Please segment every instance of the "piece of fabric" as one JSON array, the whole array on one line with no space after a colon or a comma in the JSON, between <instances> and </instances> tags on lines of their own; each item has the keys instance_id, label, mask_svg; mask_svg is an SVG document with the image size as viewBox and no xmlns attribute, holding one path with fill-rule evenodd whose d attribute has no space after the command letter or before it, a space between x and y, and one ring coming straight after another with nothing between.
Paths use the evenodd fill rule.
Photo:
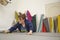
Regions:
<instances>
[{"instance_id":1,"label":"piece of fabric","mask_svg":"<svg viewBox=\"0 0 60 40\"><path fill-rule=\"evenodd\" d=\"M50 16L49 21L50 32L54 32L54 25L53 21L54 23L52 16L51 18Z\"/></svg>"},{"instance_id":2,"label":"piece of fabric","mask_svg":"<svg viewBox=\"0 0 60 40\"><path fill-rule=\"evenodd\" d=\"M44 25L44 21L42 27L42 32L46 32L46 26Z\"/></svg>"},{"instance_id":3,"label":"piece of fabric","mask_svg":"<svg viewBox=\"0 0 60 40\"><path fill-rule=\"evenodd\" d=\"M38 32L41 32L42 31L42 27L44 15L43 13L40 18L40 24L39 22Z\"/></svg>"},{"instance_id":4,"label":"piece of fabric","mask_svg":"<svg viewBox=\"0 0 60 40\"><path fill-rule=\"evenodd\" d=\"M28 9L26 15L27 13L27 19L31 22L32 21L32 17Z\"/></svg>"},{"instance_id":5,"label":"piece of fabric","mask_svg":"<svg viewBox=\"0 0 60 40\"><path fill-rule=\"evenodd\" d=\"M37 28L36 23L36 15L35 15L33 16L32 17L32 22L33 26L33 30L35 33Z\"/></svg>"},{"instance_id":6,"label":"piece of fabric","mask_svg":"<svg viewBox=\"0 0 60 40\"><path fill-rule=\"evenodd\" d=\"M60 14L58 17L57 15L58 23L58 31L60 34Z\"/></svg>"},{"instance_id":7,"label":"piece of fabric","mask_svg":"<svg viewBox=\"0 0 60 40\"><path fill-rule=\"evenodd\" d=\"M57 19L58 18L54 19L54 32L57 32L57 27L58 23Z\"/></svg>"},{"instance_id":8,"label":"piece of fabric","mask_svg":"<svg viewBox=\"0 0 60 40\"><path fill-rule=\"evenodd\" d=\"M49 32L50 32L49 25L48 18L46 18L43 20L45 27L46 25L46 31Z\"/></svg>"},{"instance_id":9,"label":"piece of fabric","mask_svg":"<svg viewBox=\"0 0 60 40\"><path fill-rule=\"evenodd\" d=\"M16 10L15 12L15 19L17 23L18 21L18 14Z\"/></svg>"}]
</instances>

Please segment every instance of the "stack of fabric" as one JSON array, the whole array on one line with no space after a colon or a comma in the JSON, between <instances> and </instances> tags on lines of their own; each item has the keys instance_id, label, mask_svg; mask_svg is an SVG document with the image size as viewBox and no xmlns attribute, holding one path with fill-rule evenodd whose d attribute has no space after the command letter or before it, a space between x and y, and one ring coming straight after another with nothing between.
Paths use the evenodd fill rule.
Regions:
<instances>
[{"instance_id":1,"label":"stack of fabric","mask_svg":"<svg viewBox=\"0 0 60 40\"><path fill-rule=\"evenodd\" d=\"M60 34L60 15L59 15L56 17L48 17L44 18L44 15L41 15L40 21L38 29L37 28L36 23L36 15L32 16L31 15L31 14L28 9L26 13L27 16L26 16L29 21L32 22L33 26L34 30L33 28L34 32L36 32L37 29L39 31L37 32L56 32L54 33L59 32ZM18 14L15 10L15 19L17 23L18 21Z\"/></svg>"},{"instance_id":2,"label":"stack of fabric","mask_svg":"<svg viewBox=\"0 0 60 40\"><path fill-rule=\"evenodd\" d=\"M53 32L54 28L53 18L51 17L50 16L49 20L50 32Z\"/></svg>"},{"instance_id":3,"label":"stack of fabric","mask_svg":"<svg viewBox=\"0 0 60 40\"><path fill-rule=\"evenodd\" d=\"M45 18L44 20L43 18L43 22L46 28L46 32L50 32L49 25L48 18Z\"/></svg>"},{"instance_id":4,"label":"stack of fabric","mask_svg":"<svg viewBox=\"0 0 60 40\"><path fill-rule=\"evenodd\" d=\"M56 16L58 17L50 17L44 18L42 24L43 22L42 28L38 29L40 30L42 31L40 32L53 32L58 33L56 32L60 33L60 15ZM39 26L40 24L41 24L40 22ZM40 18L40 20L41 20L41 19ZM40 27L41 27L42 26L40 26ZM42 29L43 30L41 30L41 29Z\"/></svg>"},{"instance_id":5,"label":"stack of fabric","mask_svg":"<svg viewBox=\"0 0 60 40\"><path fill-rule=\"evenodd\" d=\"M58 31L60 34L60 14L58 17L57 15L58 23Z\"/></svg>"}]
</instances>

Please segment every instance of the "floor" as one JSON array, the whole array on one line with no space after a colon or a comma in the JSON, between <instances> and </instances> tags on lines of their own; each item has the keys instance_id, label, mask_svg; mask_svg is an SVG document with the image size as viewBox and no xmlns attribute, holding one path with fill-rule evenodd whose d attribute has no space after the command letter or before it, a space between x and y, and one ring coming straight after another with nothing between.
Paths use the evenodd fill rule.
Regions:
<instances>
[{"instance_id":1,"label":"floor","mask_svg":"<svg viewBox=\"0 0 60 40\"><path fill-rule=\"evenodd\" d=\"M0 40L60 40L60 33L34 33L31 35L27 35L27 33L10 33L6 34L4 33L0 33Z\"/></svg>"}]
</instances>

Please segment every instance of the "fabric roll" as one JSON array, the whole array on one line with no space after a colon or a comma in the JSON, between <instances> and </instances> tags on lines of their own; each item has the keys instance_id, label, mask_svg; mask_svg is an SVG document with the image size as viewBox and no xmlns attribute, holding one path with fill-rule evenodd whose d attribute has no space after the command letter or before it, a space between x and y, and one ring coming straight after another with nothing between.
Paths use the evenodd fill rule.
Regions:
<instances>
[{"instance_id":1,"label":"fabric roll","mask_svg":"<svg viewBox=\"0 0 60 40\"><path fill-rule=\"evenodd\" d=\"M15 19L17 23L18 21L18 13L19 12L15 11Z\"/></svg>"},{"instance_id":2,"label":"fabric roll","mask_svg":"<svg viewBox=\"0 0 60 40\"><path fill-rule=\"evenodd\" d=\"M50 32L54 32L54 22L52 16L51 18L50 16L49 21Z\"/></svg>"},{"instance_id":3,"label":"fabric roll","mask_svg":"<svg viewBox=\"0 0 60 40\"><path fill-rule=\"evenodd\" d=\"M56 34L57 30L57 24L58 26L57 18L55 18L54 21L54 31Z\"/></svg>"},{"instance_id":4,"label":"fabric roll","mask_svg":"<svg viewBox=\"0 0 60 40\"><path fill-rule=\"evenodd\" d=\"M15 18L12 23L12 25L15 25L18 21L18 14L16 10L15 12Z\"/></svg>"},{"instance_id":5,"label":"fabric roll","mask_svg":"<svg viewBox=\"0 0 60 40\"><path fill-rule=\"evenodd\" d=\"M39 27L38 28L38 32L41 32L42 30L42 26L43 22L44 14L42 14L40 20Z\"/></svg>"},{"instance_id":6,"label":"fabric roll","mask_svg":"<svg viewBox=\"0 0 60 40\"><path fill-rule=\"evenodd\" d=\"M33 26L33 30L35 33L37 28L36 23L36 15L35 15L33 16L32 17L32 22Z\"/></svg>"},{"instance_id":7,"label":"fabric roll","mask_svg":"<svg viewBox=\"0 0 60 40\"><path fill-rule=\"evenodd\" d=\"M57 15L58 23L58 31L60 34L60 14L58 17Z\"/></svg>"},{"instance_id":8,"label":"fabric roll","mask_svg":"<svg viewBox=\"0 0 60 40\"><path fill-rule=\"evenodd\" d=\"M43 21L42 32L46 32L46 25L45 27L44 23Z\"/></svg>"},{"instance_id":9,"label":"fabric roll","mask_svg":"<svg viewBox=\"0 0 60 40\"><path fill-rule=\"evenodd\" d=\"M54 32L54 21L52 17L52 32Z\"/></svg>"},{"instance_id":10,"label":"fabric roll","mask_svg":"<svg viewBox=\"0 0 60 40\"><path fill-rule=\"evenodd\" d=\"M27 15L27 19L31 22L32 21L32 17L28 9L26 15Z\"/></svg>"},{"instance_id":11,"label":"fabric roll","mask_svg":"<svg viewBox=\"0 0 60 40\"><path fill-rule=\"evenodd\" d=\"M49 32L50 32L49 25L48 18L46 18L43 20L45 27L46 25L46 31Z\"/></svg>"}]
</instances>

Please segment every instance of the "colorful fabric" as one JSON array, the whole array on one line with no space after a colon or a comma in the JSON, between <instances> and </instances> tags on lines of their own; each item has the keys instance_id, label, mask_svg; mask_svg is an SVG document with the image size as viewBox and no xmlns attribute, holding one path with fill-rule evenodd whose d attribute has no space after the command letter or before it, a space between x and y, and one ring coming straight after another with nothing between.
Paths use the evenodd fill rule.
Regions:
<instances>
[{"instance_id":1,"label":"colorful fabric","mask_svg":"<svg viewBox=\"0 0 60 40\"><path fill-rule=\"evenodd\" d=\"M60 34L60 15L57 17L58 21L58 31Z\"/></svg>"},{"instance_id":2,"label":"colorful fabric","mask_svg":"<svg viewBox=\"0 0 60 40\"><path fill-rule=\"evenodd\" d=\"M34 15L33 17L32 15L32 19L33 29L35 33L37 28L36 23L36 15Z\"/></svg>"},{"instance_id":3,"label":"colorful fabric","mask_svg":"<svg viewBox=\"0 0 60 40\"><path fill-rule=\"evenodd\" d=\"M41 32L42 30L42 26L43 22L44 14L42 14L40 20L39 27L38 28L38 32Z\"/></svg>"},{"instance_id":4,"label":"colorful fabric","mask_svg":"<svg viewBox=\"0 0 60 40\"><path fill-rule=\"evenodd\" d=\"M49 20L50 32L54 32L54 22L52 17L50 17Z\"/></svg>"},{"instance_id":5,"label":"colorful fabric","mask_svg":"<svg viewBox=\"0 0 60 40\"><path fill-rule=\"evenodd\" d=\"M44 23L43 21L42 32L46 32L46 25L45 27Z\"/></svg>"},{"instance_id":6,"label":"colorful fabric","mask_svg":"<svg viewBox=\"0 0 60 40\"><path fill-rule=\"evenodd\" d=\"M32 17L29 11L27 9L27 14L26 12L27 16L27 19L31 22L32 21Z\"/></svg>"},{"instance_id":7,"label":"colorful fabric","mask_svg":"<svg viewBox=\"0 0 60 40\"><path fill-rule=\"evenodd\" d=\"M48 18L46 18L43 20L45 27L46 25L46 31L49 32L50 32L49 25Z\"/></svg>"},{"instance_id":8,"label":"colorful fabric","mask_svg":"<svg viewBox=\"0 0 60 40\"><path fill-rule=\"evenodd\" d=\"M17 23L18 21L18 14L15 10L15 19Z\"/></svg>"},{"instance_id":9,"label":"colorful fabric","mask_svg":"<svg viewBox=\"0 0 60 40\"><path fill-rule=\"evenodd\" d=\"M57 19L58 18L54 19L54 32L57 32L57 27L58 23Z\"/></svg>"}]
</instances>

